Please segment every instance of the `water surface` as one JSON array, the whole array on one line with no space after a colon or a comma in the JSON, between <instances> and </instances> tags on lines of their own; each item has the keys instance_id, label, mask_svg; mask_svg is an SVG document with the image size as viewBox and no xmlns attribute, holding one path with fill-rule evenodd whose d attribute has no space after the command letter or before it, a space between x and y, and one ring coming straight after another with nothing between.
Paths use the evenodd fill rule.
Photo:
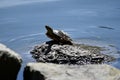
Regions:
<instances>
[{"instance_id":1,"label":"water surface","mask_svg":"<svg viewBox=\"0 0 120 80\"><path fill-rule=\"evenodd\" d=\"M63 30L69 34L74 40L81 43L85 43L94 45L105 46L109 46L112 50L112 55L116 56L117 54L117 61L112 63L111 64L111 65L116 67L116 68L120 69L120 50L120 35L119 37L120 31L120 1L118 0L99 0L101 1L95 0L35 0L37 1L29 0L10 0L12 1L6 0L1 0L0 3L0 42L5 44L12 49L17 52L22 56L23 60L23 65L24 67L28 62L32 62L34 61L31 56L29 52L32 48L33 49L34 45L36 45L49 40L50 39L45 36L46 31L44 26L47 25L51 26L55 29L58 29ZM23 66L22 68L18 76L18 80L22 80L22 76ZM104 26L105 27L100 27L100 26Z\"/></svg>"}]
</instances>

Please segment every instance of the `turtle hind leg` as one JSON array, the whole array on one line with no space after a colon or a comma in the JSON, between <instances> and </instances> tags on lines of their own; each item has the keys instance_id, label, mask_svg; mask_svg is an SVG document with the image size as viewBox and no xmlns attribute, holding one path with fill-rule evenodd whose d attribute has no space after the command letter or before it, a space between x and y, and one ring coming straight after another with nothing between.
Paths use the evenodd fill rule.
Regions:
<instances>
[{"instance_id":1,"label":"turtle hind leg","mask_svg":"<svg viewBox=\"0 0 120 80\"><path fill-rule=\"evenodd\" d=\"M73 44L71 41L67 41L66 44L70 45L74 45Z\"/></svg>"},{"instance_id":2,"label":"turtle hind leg","mask_svg":"<svg viewBox=\"0 0 120 80\"><path fill-rule=\"evenodd\" d=\"M70 41L62 41L54 40L50 40L52 41L47 41L46 44L51 44L54 45L52 44L64 45L72 45L74 44Z\"/></svg>"},{"instance_id":3,"label":"turtle hind leg","mask_svg":"<svg viewBox=\"0 0 120 80\"><path fill-rule=\"evenodd\" d=\"M46 44L60 44L60 42L55 40L50 40L52 41L47 41Z\"/></svg>"},{"instance_id":4,"label":"turtle hind leg","mask_svg":"<svg viewBox=\"0 0 120 80\"><path fill-rule=\"evenodd\" d=\"M62 42L58 42L62 45L72 45L74 44L70 41L66 41Z\"/></svg>"}]
</instances>

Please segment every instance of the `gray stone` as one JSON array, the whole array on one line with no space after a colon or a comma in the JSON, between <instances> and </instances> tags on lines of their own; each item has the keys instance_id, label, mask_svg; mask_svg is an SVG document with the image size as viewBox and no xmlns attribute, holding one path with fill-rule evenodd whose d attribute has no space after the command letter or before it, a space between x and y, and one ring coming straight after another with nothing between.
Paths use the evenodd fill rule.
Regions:
<instances>
[{"instance_id":1,"label":"gray stone","mask_svg":"<svg viewBox=\"0 0 120 80\"><path fill-rule=\"evenodd\" d=\"M17 55L19 54L10 49L5 46L6 45L0 44L0 80L16 80L18 72L19 72L21 65L22 61L22 57L21 59L20 55Z\"/></svg>"},{"instance_id":2,"label":"gray stone","mask_svg":"<svg viewBox=\"0 0 120 80\"><path fill-rule=\"evenodd\" d=\"M99 64L109 62L115 60L115 58L111 56L103 54L102 51L105 50L104 48L96 46L93 46L81 44L67 45L62 45L58 44L54 41L50 41L45 43L44 43L40 45L35 46L33 50L30 52L32 55L34 59L36 59L37 62L46 62L60 64L76 64L80 65L89 64Z\"/></svg>"},{"instance_id":3,"label":"gray stone","mask_svg":"<svg viewBox=\"0 0 120 80\"><path fill-rule=\"evenodd\" d=\"M24 80L120 80L120 70L117 69L109 65L104 64L96 65L80 65L82 66L78 65L65 65L61 64L57 65L59 64L45 63L28 63L24 70Z\"/></svg>"}]
</instances>

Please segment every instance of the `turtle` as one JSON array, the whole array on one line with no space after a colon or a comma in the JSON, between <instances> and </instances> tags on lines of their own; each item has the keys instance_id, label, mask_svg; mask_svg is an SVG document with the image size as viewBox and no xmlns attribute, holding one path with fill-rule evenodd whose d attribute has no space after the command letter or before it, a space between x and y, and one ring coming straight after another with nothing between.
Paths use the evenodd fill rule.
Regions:
<instances>
[{"instance_id":1,"label":"turtle","mask_svg":"<svg viewBox=\"0 0 120 80\"><path fill-rule=\"evenodd\" d=\"M61 44L67 44L72 45L73 43L72 44L72 40L68 35L68 34L63 31L59 30L55 30L50 27L51 26L45 25L46 31L47 29L46 36L54 41L55 41Z\"/></svg>"}]
</instances>

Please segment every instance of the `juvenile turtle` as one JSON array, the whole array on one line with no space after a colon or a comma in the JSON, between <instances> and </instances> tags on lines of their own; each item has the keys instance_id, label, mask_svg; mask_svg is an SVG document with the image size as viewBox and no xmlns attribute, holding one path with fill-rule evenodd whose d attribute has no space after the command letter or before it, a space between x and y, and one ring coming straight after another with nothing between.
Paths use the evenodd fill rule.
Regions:
<instances>
[{"instance_id":1,"label":"juvenile turtle","mask_svg":"<svg viewBox=\"0 0 120 80\"><path fill-rule=\"evenodd\" d=\"M68 34L60 30L55 30L51 28L51 27L46 25L45 27L47 31L46 33L47 37L48 37L54 41L55 41L61 44L67 44L72 45L73 43L72 44L72 39L67 35Z\"/></svg>"}]
</instances>

